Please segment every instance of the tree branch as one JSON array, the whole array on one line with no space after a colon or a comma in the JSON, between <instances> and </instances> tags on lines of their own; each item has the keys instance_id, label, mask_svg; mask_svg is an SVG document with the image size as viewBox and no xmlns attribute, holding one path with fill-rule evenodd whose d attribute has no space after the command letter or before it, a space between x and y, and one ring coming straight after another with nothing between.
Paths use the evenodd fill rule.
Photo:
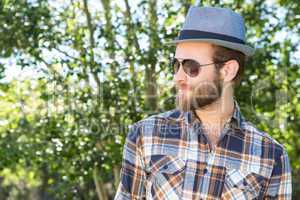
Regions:
<instances>
[{"instance_id":1,"label":"tree branch","mask_svg":"<svg viewBox=\"0 0 300 200\"><path fill-rule=\"evenodd\" d=\"M89 11L87 0L83 0L84 8L84 13L85 13L88 26L89 34L89 38L90 46L89 44L90 60L90 67L92 75L97 85L98 89L98 95L102 94L101 93L101 83L97 73L95 70L95 67L97 67L94 56L95 41L94 38L94 28L92 22L91 15ZM100 67L99 65L98 67Z\"/></svg>"},{"instance_id":2,"label":"tree branch","mask_svg":"<svg viewBox=\"0 0 300 200\"><path fill-rule=\"evenodd\" d=\"M129 20L128 21L127 24L127 30L130 36L133 37L133 41L136 49L139 55L141 55L141 50L140 46L138 42L137 36L134 30L134 26L135 28L133 21L132 22L132 17L129 4L128 0L124 0L125 2L126 9L125 12L125 19Z\"/></svg>"}]
</instances>

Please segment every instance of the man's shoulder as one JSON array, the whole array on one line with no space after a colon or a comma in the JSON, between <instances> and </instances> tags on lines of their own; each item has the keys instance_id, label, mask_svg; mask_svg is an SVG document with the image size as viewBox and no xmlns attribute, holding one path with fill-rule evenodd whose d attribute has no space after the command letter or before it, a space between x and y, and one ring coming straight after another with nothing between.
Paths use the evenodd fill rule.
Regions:
<instances>
[{"instance_id":1,"label":"man's shoulder","mask_svg":"<svg viewBox=\"0 0 300 200\"><path fill-rule=\"evenodd\" d=\"M162 129L163 130L166 130L165 127L172 128L171 126L178 126L179 122L182 122L184 119L184 113L177 109L173 109L167 111L155 114L150 115L141 120L136 122L129 127L132 129L139 130L139 135L143 135L143 136L147 135L150 136L158 132L163 133Z\"/></svg>"},{"instance_id":2,"label":"man's shoulder","mask_svg":"<svg viewBox=\"0 0 300 200\"><path fill-rule=\"evenodd\" d=\"M274 154L282 154L286 153L284 146L281 144L274 138L268 133L263 131L258 128L252 123L248 121L244 121L242 124L242 130L247 134L249 134L252 141L252 142L257 144L264 148L267 148L272 149L273 152L277 152Z\"/></svg>"},{"instance_id":3,"label":"man's shoulder","mask_svg":"<svg viewBox=\"0 0 300 200\"><path fill-rule=\"evenodd\" d=\"M183 113L177 109L173 109L167 111L154 114L150 115L139 121L135 123L135 125L140 126L151 124L153 125L153 123L158 124L162 123L166 123L174 121L183 120Z\"/></svg>"}]
</instances>

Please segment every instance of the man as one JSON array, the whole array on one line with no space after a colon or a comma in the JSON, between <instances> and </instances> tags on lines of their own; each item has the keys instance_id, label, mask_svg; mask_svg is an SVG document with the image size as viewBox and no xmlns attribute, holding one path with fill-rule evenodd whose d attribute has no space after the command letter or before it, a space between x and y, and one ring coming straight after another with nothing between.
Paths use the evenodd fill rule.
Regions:
<instances>
[{"instance_id":1,"label":"man","mask_svg":"<svg viewBox=\"0 0 300 200\"><path fill-rule=\"evenodd\" d=\"M182 30L176 42L176 51L173 63L174 73L174 80L177 90L177 109L147 118L134 124L130 130L125 143L123 163L121 173L121 181L115 199L168 199L172 200L183 199L291 199L291 177L288 156L282 145L279 144L267 134L257 129L242 117L237 103L234 99L234 87L238 85L242 75L246 57L253 55L254 49L245 44L245 30L243 18L238 14L229 9L210 7L191 7L188 13Z\"/></svg>"}]
</instances>

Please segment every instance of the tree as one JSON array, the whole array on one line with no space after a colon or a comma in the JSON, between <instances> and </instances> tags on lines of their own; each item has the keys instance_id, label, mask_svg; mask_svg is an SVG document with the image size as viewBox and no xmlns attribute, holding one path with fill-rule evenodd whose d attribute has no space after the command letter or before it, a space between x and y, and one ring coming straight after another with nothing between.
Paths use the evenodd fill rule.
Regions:
<instances>
[{"instance_id":1,"label":"tree","mask_svg":"<svg viewBox=\"0 0 300 200\"><path fill-rule=\"evenodd\" d=\"M173 55L175 48L165 43L176 37L189 7L200 1L137 1L79 0L57 1L38 0L34 1L25 0L19 1L7 0L0 3L0 37L0 68L0 78L5 76L4 69L8 71L13 67L30 68L38 72L38 76L6 82L2 81L0 85L0 110L1 161L0 167L1 199L112 199L119 180L119 172L122 155L122 147L130 124L152 114L174 108L174 89L172 85L172 70L168 61ZM201 1L201 5L228 6L243 14L247 25L249 41L258 48L255 56L248 61L243 82L235 97L240 100L243 113L260 128L270 134L284 145L288 151L293 169L294 197L299 196L300 162L298 157L299 151L300 108L298 100L299 86L299 64L296 55L299 50L299 4L294 1L278 1L273 4L260 0L250 2L242 0L228 1ZM15 66L10 66L9 61L14 61Z\"/></svg>"}]
</instances>

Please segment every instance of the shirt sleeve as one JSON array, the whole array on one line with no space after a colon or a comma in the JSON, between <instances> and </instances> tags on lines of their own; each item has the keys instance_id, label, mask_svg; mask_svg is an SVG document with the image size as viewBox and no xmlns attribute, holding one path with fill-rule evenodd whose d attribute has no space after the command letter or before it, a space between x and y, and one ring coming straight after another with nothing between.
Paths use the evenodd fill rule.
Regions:
<instances>
[{"instance_id":1,"label":"shirt sleeve","mask_svg":"<svg viewBox=\"0 0 300 200\"><path fill-rule=\"evenodd\" d=\"M145 186L144 188L146 178L146 174L144 170L144 165L141 147L142 146L139 128L135 124L131 129L130 129L125 142L123 153L123 158L120 178L120 182L115 196L115 200L125 200L145 199Z\"/></svg>"},{"instance_id":2,"label":"shirt sleeve","mask_svg":"<svg viewBox=\"0 0 300 200\"><path fill-rule=\"evenodd\" d=\"M284 149L281 154L280 153L277 157L275 152L275 162L270 181L267 189L266 194L264 199L289 200L292 198L292 189L291 174L291 170L288 155Z\"/></svg>"}]
</instances>

